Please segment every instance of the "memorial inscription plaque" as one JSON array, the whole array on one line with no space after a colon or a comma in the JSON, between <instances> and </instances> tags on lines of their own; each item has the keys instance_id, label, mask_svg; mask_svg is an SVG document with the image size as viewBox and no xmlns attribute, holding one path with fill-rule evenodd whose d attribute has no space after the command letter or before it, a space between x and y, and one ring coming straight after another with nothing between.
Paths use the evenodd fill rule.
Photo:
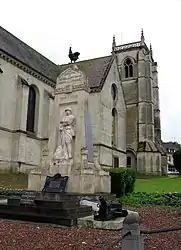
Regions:
<instances>
[{"instance_id":1,"label":"memorial inscription plaque","mask_svg":"<svg viewBox=\"0 0 181 250\"><path fill-rule=\"evenodd\" d=\"M62 176L59 174L57 174L52 177L51 176L47 176L46 179L44 187L42 191L42 192L51 193L65 193L66 188L68 179L68 176Z\"/></svg>"},{"instance_id":2,"label":"memorial inscription plaque","mask_svg":"<svg viewBox=\"0 0 181 250\"><path fill-rule=\"evenodd\" d=\"M31 193L31 191L27 191L26 193L25 191L21 197L20 201L20 205L25 205L29 206L27 205L31 206L34 205L35 200L36 196L36 192L32 191Z\"/></svg>"}]
</instances>

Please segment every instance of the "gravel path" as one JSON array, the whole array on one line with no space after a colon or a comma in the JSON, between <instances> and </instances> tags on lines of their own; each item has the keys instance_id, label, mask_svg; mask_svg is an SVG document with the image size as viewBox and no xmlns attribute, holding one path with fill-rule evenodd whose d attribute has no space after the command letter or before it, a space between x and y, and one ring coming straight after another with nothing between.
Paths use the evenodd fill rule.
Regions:
<instances>
[{"instance_id":1,"label":"gravel path","mask_svg":"<svg viewBox=\"0 0 181 250\"><path fill-rule=\"evenodd\" d=\"M181 208L179 212L179 210L170 210L161 208L153 207L150 208L146 207L148 208L137 209L141 216L142 222L142 228L147 229L153 229L177 227L181 227ZM159 233L161 234L150 235L146 237L145 244L145 250L156 250L154 249L163 250L181 250L181 231L175 231L177 232Z\"/></svg>"},{"instance_id":2,"label":"gravel path","mask_svg":"<svg viewBox=\"0 0 181 250\"><path fill-rule=\"evenodd\" d=\"M23 223L15 221L0 220L0 250L41 250L57 250L85 250L94 249L100 250L104 244L116 242L120 236L120 232L103 230L76 228L67 229L57 228L41 224L31 223ZM170 227L181 226L181 211L168 210L161 208L147 207L145 208L138 208L133 210L140 213L142 220L142 228L148 229L155 228ZM145 244L145 250L156 250L154 249L163 250L181 250L181 231L168 233L158 234L146 237ZM120 249L117 244L111 249Z\"/></svg>"}]
</instances>

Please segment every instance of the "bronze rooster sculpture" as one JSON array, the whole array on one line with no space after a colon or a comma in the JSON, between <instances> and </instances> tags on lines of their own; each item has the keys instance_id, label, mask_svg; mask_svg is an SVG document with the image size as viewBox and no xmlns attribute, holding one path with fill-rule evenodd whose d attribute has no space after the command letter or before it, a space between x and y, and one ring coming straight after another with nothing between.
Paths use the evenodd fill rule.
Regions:
<instances>
[{"instance_id":1,"label":"bronze rooster sculpture","mask_svg":"<svg viewBox=\"0 0 181 250\"><path fill-rule=\"evenodd\" d=\"M69 55L68 55L71 61L71 63L74 62L75 64L75 60L76 62L80 54L79 52L72 53L72 50L70 46L69 51Z\"/></svg>"}]
</instances>

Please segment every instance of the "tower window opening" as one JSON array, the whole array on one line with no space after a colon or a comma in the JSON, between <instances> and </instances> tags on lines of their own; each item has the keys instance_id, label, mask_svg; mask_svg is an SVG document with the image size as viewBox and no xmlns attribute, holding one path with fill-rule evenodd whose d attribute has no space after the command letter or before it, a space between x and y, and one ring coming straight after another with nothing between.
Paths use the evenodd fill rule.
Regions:
<instances>
[{"instance_id":1,"label":"tower window opening","mask_svg":"<svg viewBox=\"0 0 181 250\"><path fill-rule=\"evenodd\" d=\"M133 64L131 60L129 59L127 59L124 64L125 76L125 78L128 78L133 77Z\"/></svg>"}]
</instances>

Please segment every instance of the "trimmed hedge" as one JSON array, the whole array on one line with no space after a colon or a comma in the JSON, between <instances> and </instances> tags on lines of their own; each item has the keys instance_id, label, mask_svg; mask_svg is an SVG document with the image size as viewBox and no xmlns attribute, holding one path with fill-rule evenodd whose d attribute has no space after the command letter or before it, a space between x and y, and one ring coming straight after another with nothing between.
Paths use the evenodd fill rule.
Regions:
<instances>
[{"instance_id":1,"label":"trimmed hedge","mask_svg":"<svg viewBox=\"0 0 181 250\"><path fill-rule=\"evenodd\" d=\"M134 186L136 178L136 174L134 170L133 169L125 168L111 168L107 170L110 174L111 178L111 192L112 194L116 194L116 197L120 197L126 194L130 193L134 191Z\"/></svg>"}]
</instances>

